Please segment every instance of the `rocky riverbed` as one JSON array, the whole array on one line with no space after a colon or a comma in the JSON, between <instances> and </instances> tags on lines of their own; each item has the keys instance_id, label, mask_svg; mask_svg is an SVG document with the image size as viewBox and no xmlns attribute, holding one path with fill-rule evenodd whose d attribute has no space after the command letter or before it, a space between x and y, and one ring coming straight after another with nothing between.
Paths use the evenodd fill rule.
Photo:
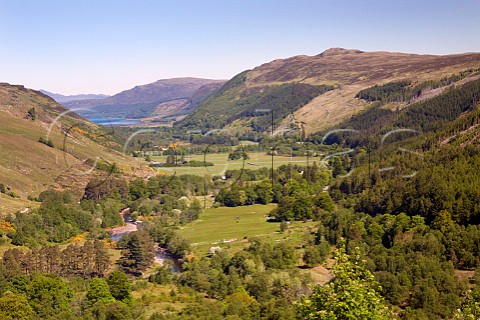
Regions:
<instances>
[{"instance_id":1,"label":"rocky riverbed","mask_svg":"<svg viewBox=\"0 0 480 320\"><path fill-rule=\"evenodd\" d=\"M130 218L130 208L126 208L120 212L120 214L125 222L125 225L123 226L111 228L108 231L112 239L112 240L116 242L120 240L122 236L138 230L138 226L140 222L132 222ZM177 259L173 257L169 251L165 249L158 246L158 244L155 244L155 258L154 262L160 265L164 265L166 260L173 261L173 272L181 272L181 265Z\"/></svg>"}]
</instances>

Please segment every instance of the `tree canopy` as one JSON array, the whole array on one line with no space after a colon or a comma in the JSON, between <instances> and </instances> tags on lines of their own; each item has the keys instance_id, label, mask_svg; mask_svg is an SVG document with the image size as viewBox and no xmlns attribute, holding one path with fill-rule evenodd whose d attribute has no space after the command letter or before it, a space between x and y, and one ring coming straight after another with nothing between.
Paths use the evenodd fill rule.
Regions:
<instances>
[{"instance_id":1,"label":"tree canopy","mask_svg":"<svg viewBox=\"0 0 480 320\"><path fill-rule=\"evenodd\" d=\"M345 247L341 246L338 250L335 256L335 263L333 269L334 278L324 286L316 286L313 291L310 297L304 299L299 305L303 319L326 319L330 320L345 319L392 319L392 315L387 306L383 298L379 293L381 289L373 276L367 268L364 262L360 261L358 251L353 257L349 257L345 252Z\"/></svg>"}]
</instances>

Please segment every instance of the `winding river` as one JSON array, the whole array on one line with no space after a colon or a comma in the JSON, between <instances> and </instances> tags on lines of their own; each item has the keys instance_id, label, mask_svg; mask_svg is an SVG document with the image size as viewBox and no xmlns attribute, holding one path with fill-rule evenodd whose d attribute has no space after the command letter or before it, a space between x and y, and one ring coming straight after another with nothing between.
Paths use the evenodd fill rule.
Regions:
<instances>
[{"instance_id":1,"label":"winding river","mask_svg":"<svg viewBox=\"0 0 480 320\"><path fill-rule=\"evenodd\" d=\"M141 221L132 222L130 214L130 208L126 208L120 212L120 216L121 215L126 225L120 227L110 228L108 231L112 240L116 242L120 240L123 235L139 230L139 225L141 225ZM164 265L166 261L172 261L172 272L182 272L181 264L168 250L159 246L155 243L155 263L160 265Z\"/></svg>"}]
</instances>

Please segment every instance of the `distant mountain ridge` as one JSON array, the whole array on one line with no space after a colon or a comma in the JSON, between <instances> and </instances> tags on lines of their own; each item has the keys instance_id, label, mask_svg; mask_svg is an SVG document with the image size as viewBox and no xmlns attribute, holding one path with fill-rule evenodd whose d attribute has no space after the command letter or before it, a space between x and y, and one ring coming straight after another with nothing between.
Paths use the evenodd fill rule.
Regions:
<instances>
[{"instance_id":1,"label":"distant mountain ridge","mask_svg":"<svg viewBox=\"0 0 480 320\"><path fill-rule=\"evenodd\" d=\"M266 122L250 111L262 109L265 105L272 110L275 120L275 130L280 131L290 130L295 127L309 133L325 130L341 123L361 111L370 108L372 104L356 98L356 94L363 89L396 81L408 81L414 85L421 82L437 80L470 69L480 68L480 53L471 53L448 55L426 55L385 52L365 52L353 49L331 48L315 56L300 55L284 59L278 59L243 72L233 78L216 93L212 95L187 117L175 125L182 129L199 129L204 131L221 128L247 133L265 129L265 125L258 126L259 122ZM310 86L308 99L291 99L300 94L306 88L299 85ZM319 90L316 95L313 89L319 86L333 86L333 90ZM404 103L395 107L402 108Z\"/></svg>"},{"instance_id":2,"label":"distant mountain ridge","mask_svg":"<svg viewBox=\"0 0 480 320\"><path fill-rule=\"evenodd\" d=\"M70 101L63 104L67 107L75 109L78 113L88 118L135 118L164 119L170 117L185 115L202 103L208 96L220 88L225 82L225 80L220 80L202 79L189 77L185 78L162 79L150 84L140 85L128 90L123 91L110 97L102 99L93 99Z\"/></svg>"},{"instance_id":3,"label":"distant mountain ridge","mask_svg":"<svg viewBox=\"0 0 480 320\"><path fill-rule=\"evenodd\" d=\"M54 93L41 89L40 92L54 99L56 102L61 103L65 103L71 101L79 100L96 99L104 99L109 97L109 95L99 94L86 94L68 95L64 95L56 93Z\"/></svg>"}]
</instances>

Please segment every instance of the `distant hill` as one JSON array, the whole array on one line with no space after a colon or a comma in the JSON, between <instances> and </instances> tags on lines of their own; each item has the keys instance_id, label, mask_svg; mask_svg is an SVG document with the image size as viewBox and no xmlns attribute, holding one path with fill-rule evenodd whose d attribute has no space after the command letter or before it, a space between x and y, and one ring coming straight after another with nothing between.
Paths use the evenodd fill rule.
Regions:
<instances>
[{"instance_id":1,"label":"distant hill","mask_svg":"<svg viewBox=\"0 0 480 320\"><path fill-rule=\"evenodd\" d=\"M149 120L157 120L184 115L189 113L204 101L204 99L217 90L224 84L225 80L216 80L192 78L176 78L160 80L150 84L137 86L129 90L124 91L110 97L102 99L95 99L71 101L64 103L66 107L74 109L80 114L88 118L149 118Z\"/></svg>"},{"instance_id":2,"label":"distant hill","mask_svg":"<svg viewBox=\"0 0 480 320\"><path fill-rule=\"evenodd\" d=\"M473 68L480 68L480 53L473 53L439 56L384 52L367 52L334 48L315 56L297 56L285 59L278 59L241 73L229 81L216 93L211 96L189 116L175 125L182 129L200 129L205 131L216 128L224 128L240 131L264 131L266 120L264 108L273 110L274 124L277 131L296 127L310 133L324 130L339 124L356 114L372 106L372 102L356 98L357 93L372 86L398 81L408 81L412 86L430 80L437 80ZM409 103L404 101L395 107L401 108ZM436 94L430 91L429 95Z\"/></svg>"},{"instance_id":3,"label":"distant hill","mask_svg":"<svg viewBox=\"0 0 480 320\"><path fill-rule=\"evenodd\" d=\"M0 184L4 185L18 197L13 197L0 193L0 214L4 212L10 212L30 206L36 206L35 202L27 201L27 196L36 197L40 192L52 187L71 190L75 196L80 197L87 183L92 176L98 174L97 170L91 170L96 159L104 163L116 164L120 170L126 174L140 173L142 164L132 158L112 149L122 150L122 144L116 141L111 132L86 120L77 114L70 112L64 107L56 102L49 96L22 86L0 83Z\"/></svg>"},{"instance_id":4,"label":"distant hill","mask_svg":"<svg viewBox=\"0 0 480 320\"><path fill-rule=\"evenodd\" d=\"M61 103L78 100L97 99L104 99L109 97L108 95L98 94L88 94L68 95L69 96L56 93L54 93L41 89L43 90L38 90L42 93L54 99L56 102Z\"/></svg>"}]
</instances>

